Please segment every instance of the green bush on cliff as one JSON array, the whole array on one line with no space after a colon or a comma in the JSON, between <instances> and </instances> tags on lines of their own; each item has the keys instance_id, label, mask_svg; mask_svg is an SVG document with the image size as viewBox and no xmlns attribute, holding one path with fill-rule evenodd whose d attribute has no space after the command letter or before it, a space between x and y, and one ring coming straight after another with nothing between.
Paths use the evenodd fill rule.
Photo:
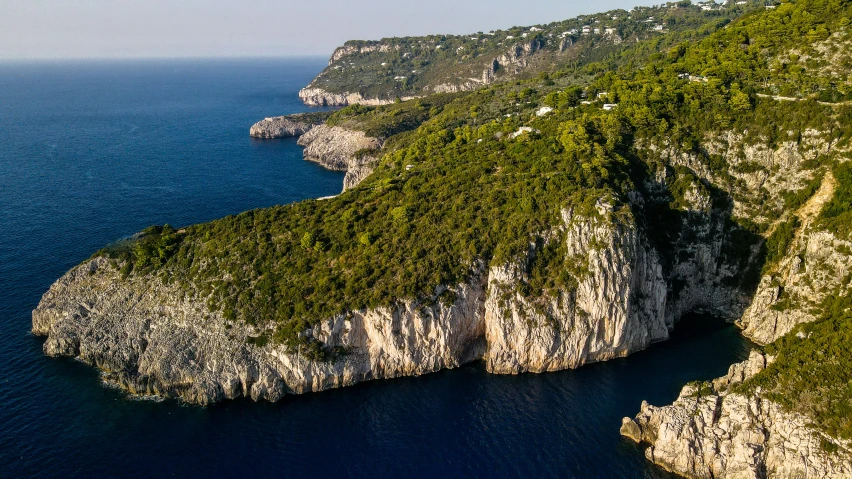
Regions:
<instances>
[{"instance_id":1,"label":"green bush on cliff","mask_svg":"<svg viewBox=\"0 0 852 479\"><path fill-rule=\"evenodd\" d=\"M799 219L794 215L790 220L778 224L773 233L769 236L764 244L765 258L763 274L769 273L787 254L796 232L800 225Z\"/></svg>"}]
</instances>

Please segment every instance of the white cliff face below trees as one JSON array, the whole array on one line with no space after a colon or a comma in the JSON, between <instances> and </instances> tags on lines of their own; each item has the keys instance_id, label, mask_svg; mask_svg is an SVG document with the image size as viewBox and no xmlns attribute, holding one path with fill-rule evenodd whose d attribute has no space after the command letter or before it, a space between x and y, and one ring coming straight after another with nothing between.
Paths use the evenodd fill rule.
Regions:
<instances>
[{"instance_id":1,"label":"white cliff face below trees","mask_svg":"<svg viewBox=\"0 0 852 479\"><path fill-rule=\"evenodd\" d=\"M578 218L570 211L563 212L563 222L568 250L569 261L587 265L588 273L579 278L576 290L562 292L561 297L547 299L546 304L537 307L517 292L517 285L524 275L518 265L509 265L492 269L489 279L489 294L486 304L486 336L489 347L485 360L489 371L497 373L544 372L578 367L589 362L601 361L624 356L647 347L654 342L667 339L669 334L665 316L666 286L656 254L642 241L634 224L615 220L610 206L599 204L598 219Z\"/></svg>"},{"instance_id":2,"label":"white cliff face below trees","mask_svg":"<svg viewBox=\"0 0 852 479\"><path fill-rule=\"evenodd\" d=\"M353 188L371 174L378 160L378 153L382 146L382 140L367 136L364 132L352 130L336 126L330 127L311 118L311 114L297 114L286 116L267 118L258 122L250 128L250 137L265 139L299 137L297 144L304 147L303 155L306 160L316 162L328 169L345 172L343 191ZM359 151L374 151L374 154L358 154Z\"/></svg>"},{"instance_id":3,"label":"white cliff face below trees","mask_svg":"<svg viewBox=\"0 0 852 479\"><path fill-rule=\"evenodd\" d=\"M250 128L250 137L257 138L271 139L278 138L297 137L306 133L319 124L309 121L307 117L300 115L292 115L288 116L274 117L266 118L256 123Z\"/></svg>"},{"instance_id":4,"label":"white cliff face below trees","mask_svg":"<svg viewBox=\"0 0 852 479\"><path fill-rule=\"evenodd\" d=\"M380 139L368 136L364 132L351 130L336 126L319 125L300 137L297 143L304 147L304 159L314 161L331 170L346 171L343 190L345 191L355 186L371 174L378 160L377 155L383 144Z\"/></svg>"},{"instance_id":5,"label":"white cliff face below trees","mask_svg":"<svg viewBox=\"0 0 852 479\"><path fill-rule=\"evenodd\" d=\"M378 106L391 104L397 101L397 97L391 98L367 98L358 93L344 92L346 93L331 93L321 88L309 86L300 90L299 95L304 104L311 106L345 106L357 104L368 106ZM405 96L399 98L400 102L418 98L418 96Z\"/></svg>"},{"instance_id":6,"label":"white cliff face below trees","mask_svg":"<svg viewBox=\"0 0 852 479\"><path fill-rule=\"evenodd\" d=\"M33 333L46 336L45 353L52 356L74 356L107 372L107 376L132 392L180 398L191 403L207 404L240 396L276 401L283 396L349 385L365 380L424 374L482 358L492 373L559 370L630 354L668 336L665 309L665 285L653 251L643 242L631 218L618 218L607 205L599 205L598 217L580 217L566 211L557 230L563 230L572 261L588 264L588 275L578 279L579 287L548 300L545 314L514 293L504 302L500 290L514 291L524 275L522 265L480 266L466 283L453 286L454 302L401 300L386 307L345 313L316 324L310 334L330 347L342 347L349 352L332 362L312 362L275 344L251 345L249 338L260 336L263 330L225 320L219 311L209 312L204 301L185 297L178 287L151 276L133 276L122 281L116 265L104 258L95 258L70 271L52 286L33 313Z\"/></svg>"}]
</instances>

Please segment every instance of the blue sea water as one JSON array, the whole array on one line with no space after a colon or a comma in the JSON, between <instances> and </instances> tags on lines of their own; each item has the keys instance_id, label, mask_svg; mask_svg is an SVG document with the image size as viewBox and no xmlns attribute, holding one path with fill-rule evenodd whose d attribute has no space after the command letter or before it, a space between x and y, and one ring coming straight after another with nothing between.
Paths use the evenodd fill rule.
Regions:
<instances>
[{"instance_id":1,"label":"blue sea water","mask_svg":"<svg viewBox=\"0 0 852 479\"><path fill-rule=\"evenodd\" d=\"M672 340L627 358L570 371L512 376L489 376L478 363L422 377L370 382L349 388L288 398L276 404L233 401L205 408L164 401L139 400L103 386L96 371L76 361L43 357L41 339L30 335L30 312L53 281L104 245L154 224L187 225L266 206L338 193L343 175L301 160L301 150L292 139L259 141L248 138L248 126L263 117L305 111L295 93L324 67L324 59L269 59L265 60L173 60L165 61L0 63L0 477L437 477L538 477L645 478L670 477L647 463L640 448L618 436L621 417L635 414L643 398L659 405L673 400L684 382L720 376L732 363L745 357L750 346L734 329L704 316L692 316L681 324Z\"/></svg>"}]
</instances>

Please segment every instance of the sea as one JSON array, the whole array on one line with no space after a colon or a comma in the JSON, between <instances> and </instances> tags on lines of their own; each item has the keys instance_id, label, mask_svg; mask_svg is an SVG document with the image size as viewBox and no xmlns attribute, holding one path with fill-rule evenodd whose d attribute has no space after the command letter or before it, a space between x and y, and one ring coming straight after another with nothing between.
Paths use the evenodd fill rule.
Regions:
<instances>
[{"instance_id":1,"label":"sea","mask_svg":"<svg viewBox=\"0 0 852 479\"><path fill-rule=\"evenodd\" d=\"M190 225L256 208L337 194L344 176L304 160L294 139L252 140L248 128L263 117L307 111L296 95L326 64L325 58L205 59L101 61L25 61L0 63L0 478L137 477L195 477L616 478L671 478L646 460L642 448L618 436L622 417L636 415L643 399L659 406L674 401L685 382L722 376L730 365L746 357L751 346L733 327L709 316L691 315L678 324L672 339L629 357L562 372L509 376L489 375L479 363L420 377L373 381L342 389L290 397L276 403L235 400L204 408L174 401L131 396L104 383L96 370L75 360L48 358L42 352L43 339L31 335L31 312L54 280L105 245L155 224Z\"/></svg>"}]
</instances>

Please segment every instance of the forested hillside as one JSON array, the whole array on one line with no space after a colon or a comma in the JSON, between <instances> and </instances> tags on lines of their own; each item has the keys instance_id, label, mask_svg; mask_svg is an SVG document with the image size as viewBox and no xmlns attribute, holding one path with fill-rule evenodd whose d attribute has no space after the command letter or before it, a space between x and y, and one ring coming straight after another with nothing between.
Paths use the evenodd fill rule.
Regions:
<instances>
[{"instance_id":1,"label":"forested hillside","mask_svg":"<svg viewBox=\"0 0 852 479\"><path fill-rule=\"evenodd\" d=\"M584 77L641 59L685 41L701 39L744 13L763 7L763 2L750 0L746 2L694 5L688 1L667 4L655 7L637 7L629 11L616 10L538 26L521 27L462 35L435 35L424 37L387 38L376 41L350 41L335 51L328 66L305 90L303 98L310 103L348 104L349 95L357 94L359 98L387 102L399 98L468 90L515 78L529 78L542 73L567 68L574 74Z\"/></svg>"}]
</instances>

